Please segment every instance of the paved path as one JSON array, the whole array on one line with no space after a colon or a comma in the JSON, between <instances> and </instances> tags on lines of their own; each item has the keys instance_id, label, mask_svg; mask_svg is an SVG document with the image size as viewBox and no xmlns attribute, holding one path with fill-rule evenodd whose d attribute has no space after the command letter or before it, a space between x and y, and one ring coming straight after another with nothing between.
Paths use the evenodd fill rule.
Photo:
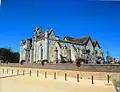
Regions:
<instances>
[{"instance_id":1,"label":"paved path","mask_svg":"<svg viewBox=\"0 0 120 92\"><path fill-rule=\"evenodd\" d=\"M15 74L4 74L0 75L0 78L5 78L18 76L23 75L22 73L19 73L19 75ZM27 74L27 73L26 72L26 74Z\"/></svg>"}]
</instances>

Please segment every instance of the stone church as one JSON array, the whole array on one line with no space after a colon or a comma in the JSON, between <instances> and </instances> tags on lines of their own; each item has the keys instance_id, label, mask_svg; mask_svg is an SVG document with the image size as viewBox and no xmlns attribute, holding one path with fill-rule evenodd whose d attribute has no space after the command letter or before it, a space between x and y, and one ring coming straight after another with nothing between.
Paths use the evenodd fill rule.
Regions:
<instances>
[{"instance_id":1,"label":"stone church","mask_svg":"<svg viewBox=\"0 0 120 92\"><path fill-rule=\"evenodd\" d=\"M36 27L35 31L34 29L34 33L32 37L33 38L22 40L20 43L20 61L25 60L25 62L30 63L39 63L43 60L47 60L51 63L58 63L62 61L62 60L67 61L65 62L71 61L75 62L77 58L82 58L88 60L89 63L95 63L95 62L98 57L102 57L102 54L100 48L101 48L98 42L99 41L93 41L90 36L83 37L79 38L76 38L65 36L64 39L60 39L58 35L57 37L53 29L42 31L41 27Z\"/></svg>"}]
</instances>

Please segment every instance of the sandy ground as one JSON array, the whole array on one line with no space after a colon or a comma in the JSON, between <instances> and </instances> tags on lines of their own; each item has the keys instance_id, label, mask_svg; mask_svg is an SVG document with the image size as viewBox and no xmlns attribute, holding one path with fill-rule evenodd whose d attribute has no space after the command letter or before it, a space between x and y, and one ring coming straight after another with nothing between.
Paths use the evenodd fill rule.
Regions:
<instances>
[{"instance_id":1,"label":"sandy ground","mask_svg":"<svg viewBox=\"0 0 120 92\"><path fill-rule=\"evenodd\" d=\"M116 92L116 91L111 81L109 82L111 83L107 84L107 81L101 80L94 80L94 84L92 84L91 79L80 79L80 80L78 83L76 78L68 77L67 76L67 80L66 82L64 76L57 76L55 81L53 75L47 75L46 79L44 74L39 74L38 78L36 73L32 73L32 74L30 77L28 71L27 73L26 71L24 76L22 75L22 71L21 71L19 76L16 75L16 72L14 72L13 77L10 70L8 74L7 73L7 72L2 73L2 69L0 72L0 92Z\"/></svg>"}]
</instances>

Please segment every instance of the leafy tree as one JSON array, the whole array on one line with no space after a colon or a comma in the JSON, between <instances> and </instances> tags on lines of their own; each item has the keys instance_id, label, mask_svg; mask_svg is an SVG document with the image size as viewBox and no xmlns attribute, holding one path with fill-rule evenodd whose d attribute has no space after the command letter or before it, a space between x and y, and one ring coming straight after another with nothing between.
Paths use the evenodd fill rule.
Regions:
<instances>
[{"instance_id":1,"label":"leafy tree","mask_svg":"<svg viewBox=\"0 0 120 92\"><path fill-rule=\"evenodd\" d=\"M9 62L14 63L18 63L19 61L19 53L17 52L12 52L12 50L7 48L0 48L0 60L3 60L5 62L3 63Z\"/></svg>"},{"instance_id":2,"label":"leafy tree","mask_svg":"<svg viewBox=\"0 0 120 92\"><path fill-rule=\"evenodd\" d=\"M10 56L11 63L18 63L19 61L19 53L17 52L12 52L11 54L11 58Z\"/></svg>"},{"instance_id":3,"label":"leafy tree","mask_svg":"<svg viewBox=\"0 0 120 92\"><path fill-rule=\"evenodd\" d=\"M77 58L76 61L76 66L79 67L80 67L82 63L85 63L85 60L81 58Z\"/></svg>"}]
</instances>

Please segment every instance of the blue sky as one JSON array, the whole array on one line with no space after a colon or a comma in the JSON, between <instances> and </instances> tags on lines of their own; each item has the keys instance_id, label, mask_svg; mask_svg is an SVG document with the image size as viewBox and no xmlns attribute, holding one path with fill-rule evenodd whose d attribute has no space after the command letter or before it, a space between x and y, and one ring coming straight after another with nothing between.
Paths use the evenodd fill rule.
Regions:
<instances>
[{"instance_id":1,"label":"blue sky","mask_svg":"<svg viewBox=\"0 0 120 92\"><path fill-rule=\"evenodd\" d=\"M34 28L38 25L42 27L43 29L48 28L48 29L53 28L54 28L56 34L60 36L62 38L65 36L79 37L91 35L92 39L98 40L104 52L109 51L109 54L116 57L120 58L120 2L106 1L102 1L88 0L90 1L84 0L3 0L2 6L0 8L0 47L7 47L13 49L13 51L19 51L19 44L21 39L27 38L32 36Z\"/></svg>"}]
</instances>

